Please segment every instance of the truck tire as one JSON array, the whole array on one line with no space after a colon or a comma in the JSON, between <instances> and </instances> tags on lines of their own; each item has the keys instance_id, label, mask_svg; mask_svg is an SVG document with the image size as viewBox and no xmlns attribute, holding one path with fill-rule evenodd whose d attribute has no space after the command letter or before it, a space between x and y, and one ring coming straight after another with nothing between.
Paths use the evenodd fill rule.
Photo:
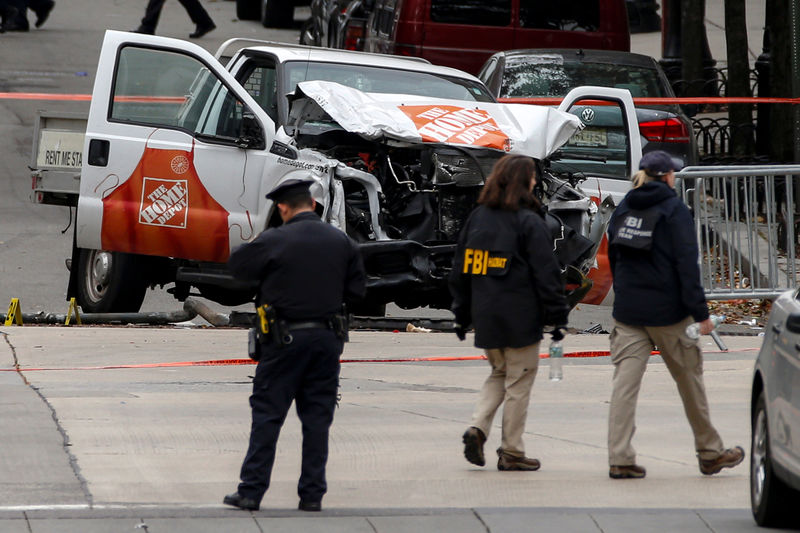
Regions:
<instances>
[{"instance_id":1,"label":"truck tire","mask_svg":"<svg viewBox=\"0 0 800 533\"><path fill-rule=\"evenodd\" d=\"M236 0L236 14L238 19L243 20L259 20L261 17L261 0Z\"/></svg>"},{"instance_id":2,"label":"truck tire","mask_svg":"<svg viewBox=\"0 0 800 533\"><path fill-rule=\"evenodd\" d=\"M261 8L261 20L264 27L279 28L291 28L294 23L294 2L283 0L262 0Z\"/></svg>"},{"instance_id":3,"label":"truck tire","mask_svg":"<svg viewBox=\"0 0 800 533\"><path fill-rule=\"evenodd\" d=\"M77 301L83 311L89 313L128 312L138 312L141 307L148 285L141 268L137 256L118 252L111 252L99 250L81 249L77 267Z\"/></svg>"}]
</instances>

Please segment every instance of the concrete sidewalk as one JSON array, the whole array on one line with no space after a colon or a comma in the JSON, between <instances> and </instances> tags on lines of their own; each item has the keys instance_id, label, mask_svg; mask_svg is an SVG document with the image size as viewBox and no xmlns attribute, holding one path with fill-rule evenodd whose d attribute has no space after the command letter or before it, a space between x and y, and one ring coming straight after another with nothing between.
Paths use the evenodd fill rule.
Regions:
<instances>
[{"instance_id":1,"label":"concrete sidewalk","mask_svg":"<svg viewBox=\"0 0 800 533\"><path fill-rule=\"evenodd\" d=\"M340 406L332 430L327 492L320 515L296 512L301 435L296 415L290 413L280 439L272 485L257 513L224 508L221 496L234 490L249 431L248 398L253 365L229 364L229 360L243 357L246 331L230 329L59 327L4 327L0 345L0 444L0 532L88 531L380 531L753 531L749 509L747 464L711 477L699 475L690 432L670 376L658 357L653 357L640 397L635 444L649 475L643 480L610 480L607 474L606 423L612 368L606 356L566 358L563 382L547 381L547 361L543 359L533 393L525 438L528 455L540 458L544 466L537 472L497 472L492 459L500 431L489 435L486 468L477 468L463 460L461 438L488 367L479 350L449 334L354 332L343 357ZM762 339L751 336L725 336L730 352L720 354L709 337L701 339L706 353L705 375L714 423L728 446L741 445L749 452L749 397L752 366ZM566 338L566 353L607 351L608 335L573 335Z\"/></svg>"}]
</instances>

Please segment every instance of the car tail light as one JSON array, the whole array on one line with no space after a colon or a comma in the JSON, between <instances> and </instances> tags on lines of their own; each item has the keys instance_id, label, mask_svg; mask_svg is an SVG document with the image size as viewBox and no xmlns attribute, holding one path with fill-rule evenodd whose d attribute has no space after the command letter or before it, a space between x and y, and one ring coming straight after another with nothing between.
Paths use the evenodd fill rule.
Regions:
<instances>
[{"instance_id":1,"label":"car tail light","mask_svg":"<svg viewBox=\"0 0 800 533\"><path fill-rule=\"evenodd\" d=\"M641 133L648 141L657 142L688 143L690 139L690 133L686 124L677 118L670 118L663 120L640 122L639 127Z\"/></svg>"},{"instance_id":2,"label":"car tail light","mask_svg":"<svg viewBox=\"0 0 800 533\"><path fill-rule=\"evenodd\" d=\"M360 22L350 22L347 27L344 39L344 49L359 51L363 49L363 39L365 35L365 23L358 21Z\"/></svg>"}]
</instances>

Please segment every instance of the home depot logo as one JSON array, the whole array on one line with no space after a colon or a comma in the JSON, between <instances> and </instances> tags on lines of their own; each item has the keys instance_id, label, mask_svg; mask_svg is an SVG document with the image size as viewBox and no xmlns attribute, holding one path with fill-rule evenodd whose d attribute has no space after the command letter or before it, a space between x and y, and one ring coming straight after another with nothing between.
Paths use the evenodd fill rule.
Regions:
<instances>
[{"instance_id":1,"label":"home depot logo","mask_svg":"<svg viewBox=\"0 0 800 533\"><path fill-rule=\"evenodd\" d=\"M454 106L442 105L440 106L403 106L399 107L414 123L421 137L424 142L444 142L484 146L506 151L510 150L510 139L498 126L494 119L487 111L478 108L470 109Z\"/></svg>"},{"instance_id":2,"label":"home depot logo","mask_svg":"<svg viewBox=\"0 0 800 533\"><path fill-rule=\"evenodd\" d=\"M169 180L145 177L142 192L139 216L139 223L143 224L179 228L186 229L188 210L188 189L187 180Z\"/></svg>"}]
</instances>

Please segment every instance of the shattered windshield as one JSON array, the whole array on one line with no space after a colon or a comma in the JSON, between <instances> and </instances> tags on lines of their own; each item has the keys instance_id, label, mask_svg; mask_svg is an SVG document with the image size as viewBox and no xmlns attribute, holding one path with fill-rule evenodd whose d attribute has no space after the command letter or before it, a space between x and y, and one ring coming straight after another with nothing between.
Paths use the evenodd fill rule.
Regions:
<instances>
[{"instance_id":1,"label":"shattered windshield","mask_svg":"<svg viewBox=\"0 0 800 533\"><path fill-rule=\"evenodd\" d=\"M628 89L634 97L658 97L667 96L655 69L632 66L602 63L576 62L565 62L561 55L552 56L526 56L522 58L509 59L504 68L500 97L562 97L575 87L589 85Z\"/></svg>"},{"instance_id":2,"label":"shattered windshield","mask_svg":"<svg viewBox=\"0 0 800 533\"><path fill-rule=\"evenodd\" d=\"M297 83L310 80L317 80L335 82L368 93L403 94L460 100L486 102L494 102L493 98L482 85L471 80L442 76L431 73L351 64L296 61L285 63L284 94L294 91Z\"/></svg>"}]
</instances>

